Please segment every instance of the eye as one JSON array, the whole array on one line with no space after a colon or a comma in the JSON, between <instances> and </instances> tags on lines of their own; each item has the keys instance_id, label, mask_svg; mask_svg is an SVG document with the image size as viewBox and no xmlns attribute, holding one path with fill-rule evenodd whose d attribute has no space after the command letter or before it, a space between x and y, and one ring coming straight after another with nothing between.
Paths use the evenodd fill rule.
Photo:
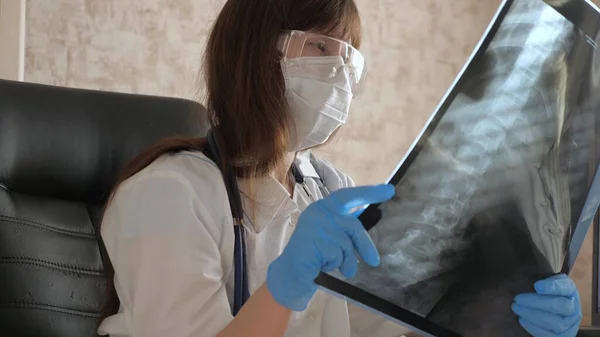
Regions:
<instances>
[{"instance_id":1,"label":"eye","mask_svg":"<svg viewBox=\"0 0 600 337\"><path fill-rule=\"evenodd\" d=\"M328 51L329 51L328 44L322 39L318 38L320 39L313 39L312 41L308 41L306 42L306 46L311 48L306 49L306 53L310 56L316 56L327 55Z\"/></svg>"},{"instance_id":2,"label":"eye","mask_svg":"<svg viewBox=\"0 0 600 337\"><path fill-rule=\"evenodd\" d=\"M317 49L319 49L322 53L326 53L327 51L326 44L324 43L316 43L315 45Z\"/></svg>"}]
</instances>

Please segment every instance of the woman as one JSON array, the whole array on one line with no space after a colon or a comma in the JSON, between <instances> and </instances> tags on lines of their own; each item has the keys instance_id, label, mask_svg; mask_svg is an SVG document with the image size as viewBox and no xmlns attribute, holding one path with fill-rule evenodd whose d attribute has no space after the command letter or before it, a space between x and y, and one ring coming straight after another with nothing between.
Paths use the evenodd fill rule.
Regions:
<instances>
[{"instance_id":1,"label":"woman","mask_svg":"<svg viewBox=\"0 0 600 337\"><path fill-rule=\"evenodd\" d=\"M351 320L345 301L317 291L313 281L319 272L338 271L350 278L357 270L357 256L374 267L380 262L377 250L352 211L361 205L389 200L395 192L389 185L354 188L352 180L326 162L301 151L324 143L346 119L350 103L364 77L364 59L357 50L361 40L360 19L353 0L228 0L216 22L208 42L205 58L208 110L223 165L232 167L242 194L250 298L237 314L232 316L235 232L226 188L220 171L210 158L206 139L169 139L151 148L130 164L105 211L101 232L112 266L108 265L109 285L108 317L102 321L98 332L115 336L151 337L156 336L190 337L207 336L357 336L399 336L403 331L390 323L382 323L351 307ZM517 298L514 308L526 329L535 336L574 336L580 317L576 289L568 278L560 276L537 284L538 294L527 294ZM295 181L298 172L308 180Z\"/></svg>"}]
</instances>

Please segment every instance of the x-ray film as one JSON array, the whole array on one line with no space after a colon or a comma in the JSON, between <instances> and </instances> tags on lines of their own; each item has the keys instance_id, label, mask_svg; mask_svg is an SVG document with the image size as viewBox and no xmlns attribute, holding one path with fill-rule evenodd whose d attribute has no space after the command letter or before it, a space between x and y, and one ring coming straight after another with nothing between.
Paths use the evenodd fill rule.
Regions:
<instances>
[{"instance_id":1,"label":"x-ray film","mask_svg":"<svg viewBox=\"0 0 600 337\"><path fill-rule=\"evenodd\" d=\"M344 280L334 275L322 274L316 281L323 287L428 335L445 336L527 336L510 309L515 294L533 291L533 283L557 273L569 271L600 203L600 179L595 179L600 149L598 139L600 103L600 14L595 6L584 0L515 0L504 2L476 50L407 156L403 159L390 180L396 187L397 196L389 202L369 206L360 218L381 253L381 265L375 269L362 264L355 279Z\"/></svg>"}]
</instances>

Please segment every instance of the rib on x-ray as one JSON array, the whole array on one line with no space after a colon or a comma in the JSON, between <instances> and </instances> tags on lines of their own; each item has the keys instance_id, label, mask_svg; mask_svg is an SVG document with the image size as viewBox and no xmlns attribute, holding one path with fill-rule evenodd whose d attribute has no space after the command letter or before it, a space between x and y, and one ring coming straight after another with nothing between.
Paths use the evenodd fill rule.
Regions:
<instances>
[{"instance_id":1,"label":"rib on x-ray","mask_svg":"<svg viewBox=\"0 0 600 337\"><path fill-rule=\"evenodd\" d=\"M533 282L561 271L573 231L581 215L596 168L598 149L596 134L600 104L600 81L597 37L588 35L562 16L557 9L540 0L514 0L487 45L464 72L456 94L448 97L447 109L435 127L418 152L397 184L397 197L378 207L380 219L369 232L382 256L381 266L373 269L362 264L356 277L348 282L464 336L527 336L509 309L515 294L533 291Z\"/></svg>"}]
</instances>

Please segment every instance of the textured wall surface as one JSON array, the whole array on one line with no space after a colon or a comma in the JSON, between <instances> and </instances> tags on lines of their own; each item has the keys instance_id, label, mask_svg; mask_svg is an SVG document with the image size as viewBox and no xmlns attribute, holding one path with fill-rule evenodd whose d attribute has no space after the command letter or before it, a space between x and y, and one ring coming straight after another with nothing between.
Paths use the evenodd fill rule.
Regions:
<instances>
[{"instance_id":1,"label":"textured wall surface","mask_svg":"<svg viewBox=\"0 0 600 337\"><path fill-rule=\"evenodd\" d=\"M192 98L196 91L196 80L203 47L210 24L222 6L223 0L154 0L132 1L104 0L100 1L86 0L27 0L27 10L26 81L45 83L65 86Z\"/></svg>"},{"instance_id":2,"label":"textured wall surface","mask_svg":"<svg viewBox=\"0 0 600 337\"><path fill-rule=\"evenodd\" d=\"M409 147L467 59L493 15L501 0L471 0L449 1L425 0L357 0L363 17L365 36L362 50L368 61L369 79L364 91L355 101L348 125L330 145L319 152L353 176L359 184L375 183L385 180ZM131 1L109 0L27 0L26 81L85 88L192 98L197 91L197 72L208 29L225 0L149 0ZM586 312L590 312L591 268L591 235L572 274L581 290Z\"/></svg>"}]
</instances>

